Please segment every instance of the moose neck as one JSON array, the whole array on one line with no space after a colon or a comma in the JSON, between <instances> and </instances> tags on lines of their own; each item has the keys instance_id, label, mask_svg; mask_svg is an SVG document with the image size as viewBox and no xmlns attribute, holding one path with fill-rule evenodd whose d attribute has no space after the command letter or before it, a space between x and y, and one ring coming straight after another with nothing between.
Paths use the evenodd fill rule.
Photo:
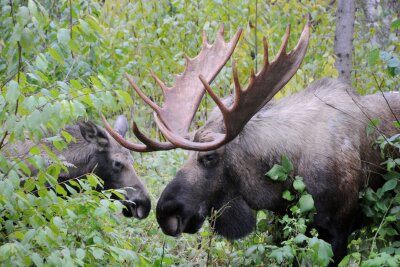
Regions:
<instances>
[{"instance_id":1,"label":"moose neck","mask_svg":"<svg viewBox=\"0 0 400 267\"><path fill-rule=\"evenodd\" d=\"M68 179L74 177L79 177L85 174L90 173L96 173L96 165L97 159L93 158L93 155L97 155L99 152L97 150L97 146L89 143L85 140L83 138L80 132L79 127L74 125L66 127L66 131L70 133L76 140L76 142L70 142L67 149L62 152L57 153L65 163L68 168L68 173L64 172L60 174L60 179ZM105 151L100 153L106 153Z\"/></svg>"},{"instance_id":2,"label":"moose neck","mask_svg":"<svg viewBox=\"0 0 400 267\"><path fill-rule=\"evenodd\" d=\"M282 198L282 192L291 186L291 178L283 182L275 182L265 175L275 164L280 164L283 155L288 157L294 167L291 177L295 175L305 176L316 176L307 170L320 166L327 166L336 164L335 160L324 155L332 155L332 149L339 155L351 150L351 147L361 147L367 140L358 137L357 129L365 131L365 120L356 121L345 114L361 113L354 105L348 105L352 100L343 84L335 82L329 79L324 79L316 84L312 85L307 89L295 95L284 98L274 103L270 103L257 113L245 127L238 137L226 146L226 154L228 158L226 162L231 178L248 204L254 209L268 209L274 211L282 211L286 204ZM334 107L329 106L331 93L336 90L340 91L344 102ZM317 190L315 181L309 181L307 186L310 191ZM325 177L332 177L333 175L325 170L321 170ZM309 165L311 161L307 158L315 158L313 166ZM358 181L355 187L359 187L362 181ZM317 178L325 179L322 176Z\"/></svg>"}]
</instances>

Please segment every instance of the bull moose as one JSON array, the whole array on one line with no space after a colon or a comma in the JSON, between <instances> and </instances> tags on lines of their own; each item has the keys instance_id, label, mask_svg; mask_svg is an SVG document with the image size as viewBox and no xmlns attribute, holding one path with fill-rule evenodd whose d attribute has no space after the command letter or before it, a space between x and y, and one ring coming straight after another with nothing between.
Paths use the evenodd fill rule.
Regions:
<instances>
[{"instance_id":1,"label":"bull moose","mask_svg":"<svg viewBox=\"0 0 400 267\"><path fill-rule=\"evenodd\" d=\"M125 189L126 195L126 199L122 201L126 208L123 209L123 214L127 217L134 217L141 219L148 217L151 206L151 202L146 188L139 179L133 167L133 158L130 151L118 144L104 129L90 121L85 122L83 121L77 125L67 126L64 130L75 138L76 142L71 142L65 150L61 152L54 147L51 142L42 141L66 164L68 171L62 171L59 176L58 181L63 182L77 177L81 177L89 173L93 173L100 177L104 182L104 189ZM3 153L10 156L27 155L34 143L30 141L26 141L11 145L6 146ZM114 129L123 137L128 129L127 119L123 116L119 116L115 123ZM50 163L50 159L43 155L47 162ZM35 175L36 170L32 167L33 175Z\"/></svg>"},{"instance_id":2,"label":"bull moose","mask_svg":"<svg viewBox=\"0 0 400 267\"><path fill-rule=\"evenodd\" d=\"M285 52L291 28L287 28L280 50L273 61L269 63L267 44L264 37L264 61L262 69L256 74L252 71L247 87L242 89L234 62L232 66L235 95L222 100L211 90L210 83L231 56L241 33L240 29L229 42L224 42L222 26L213 45L209 45L204 34L202 50L193 60L186 56L186 69L183 74L176 76L174 87L167 87L155 74L151 73L164 92L164 104L161 108L146 96L129 76L126 76L134 89L155 112L154 118L159 128L169 142L160 142L149 139L133 123L133 131L142 144L131 143L119 135L103 120L109 133L122 145L131 150L148 151L182 148L190 151L188 159L160 196L156 210L157 221L165 234L173 236L197 232L212 210L224 209L214 223L216 232L229 239L241 238L253 230L256 222L252 210L268 210L284 214L289 203L282 199L282 193L291 187L291 181L279 182L266 178L265 173L285 155L290 159L294 167L292 176L303 176L307 191L313 196L316 209L314 224L320 237L331 244L336 265L346 254L347 240L350 233L359 226L362 217L359 202L359 192L368 185L380 185L380 152L372 147L377 134L367 135L366 128L372 118L379 118L381 122L376 131L381 134L390 135L397 133L392 121L400 117L400 97L398 93L390 93L360 96L349 86L335 79L327 78L317 81L301 92L277 101L271 99L295 74L305 55L310 35L310 27L308 23L304 28L298 43L290 53ZM191 121L206 90L217 105L204 126L192 133L188 133Z\"/></svg>"}]
</instances>

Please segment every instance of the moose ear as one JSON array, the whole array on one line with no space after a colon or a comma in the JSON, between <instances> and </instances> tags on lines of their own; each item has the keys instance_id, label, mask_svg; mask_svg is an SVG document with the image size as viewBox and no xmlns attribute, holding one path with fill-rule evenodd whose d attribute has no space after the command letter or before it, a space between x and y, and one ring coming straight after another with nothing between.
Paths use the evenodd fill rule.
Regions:
<instances>
[{"instance_id":1,"label":"moose ear","mask_svg":"<svg viewBox=\"0 0 400 267\"><path fill-rule=\"evenodd\" d=\"M113 129L117 132L123 137L125 137L125 135L128 130L128 122L127 118L123 115L119 115L115 123Z\"/></svg>"},{"instance_id":2,"label":"moose ear","mask_svg":"<svg viewBox=\"0 0 400 267\"><path fill-rule=\"evenodd\" d=\"M102 150L106 148L109 144L109 140L107 135L105 131L92 122L91 121L83 122L83 121L78 123L80 130L81 133L84 139L88 142L94 144L98 146L99 150Z\"/></svg>"}]
</instances>

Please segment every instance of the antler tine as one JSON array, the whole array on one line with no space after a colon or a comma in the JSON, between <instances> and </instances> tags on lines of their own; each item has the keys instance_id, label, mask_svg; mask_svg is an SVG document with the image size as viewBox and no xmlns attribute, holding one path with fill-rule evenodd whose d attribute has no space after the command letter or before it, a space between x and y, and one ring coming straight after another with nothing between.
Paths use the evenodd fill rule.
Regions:
<instances>
[{"instance_id":1,"label":"antler tine","mask_svg":"<svg viewBox=\"0 0 400 267\"><path fill-rule=\"evenodd\" d=\"M280 49L277 54L276 59L280 57L281 57L282 54L286 54L286 50L287 46L290 33L290 23L286 28L285 35L284 35Z\"/></svg>"},{"instance_id":2,"label":"antler tine","mask_svg":"<svg viewBox=\"0 0 400 267\"><path fill-rule=\"evenodd\" d=\"M187 139L186 139L180 135L173 132L168 129L160 119L158 116L153 117L155 118L156 123L160 130L169 141L177 147L188 150L203 151L209 151L217 148L224 144L223 142L225 139L225 135L221 134L214 140L210 142L206 143L199 143L193 142Z\"/></svg>"},{"instance_id":3,"label":"antler tine","mask_svg":"<svg viewBox=\"0 0 400 267\"><path fill-rule=\"evenodd\" d=\"M169 88L161 81L152 70L150 70L150 73L152 77L160 87L162 90L165 97L166 92ZM158 105L157 108L159 109Z\"/></svg>"},{"instance_id":4,"label":"antler tine","mask_svg":"<svg viewBox=\"0 0 400 267\"><path fill-rule=\"evenodd\" d=\"M174 149L177 147L176 146L169 142L158 142L151 139L146 136L141 132L136 123L137 122L133 122L132 128L133 132L137 138L141 141L147 146L149 150L148 151L168 150Z\"/></svg>"},{"instance_id":5,"label":"antler tine","mask_svg":"<svg viewBox=\"0 0 400 267\"><path fill-rule=\"evenodd\" d=\"M190 60L191 62L191 58L185 53L184 52L183 56L186 62L186 67L188 64Z\"/></svg>"},{"instance_id":6,"label":"antler tine","mask_svg":"<svg viewBox=\"0 0 400 267\"><path fill-rule=\"evenodd\" d=\"M128 80L130 84L143 100L154 110L158 113L160 112L160 107L157 105L140 90L140 89L129 75L125 73L124 75ZM156 80L157 82L157 79Z\"/></svg>"},{"instance_id":7,"label":"antler tine","mask_svg":"<svg viewBox=\"0 0 400 267\"><path fill-rule=\"evenodd\" d=\"M203 30L202 35L202 43L203 47L207 47L208 43L207 40L207 36L205 30Z\"/></svg>"},{"instance_id":8,"label":"antler tine","mask_svg":"<svg viewBox=\"0 0 400 267\"><path fill-rule=\"evenodd\" d=\"M222 22L218 31L219 34L222 38L223 40L224 32L224 25Z\"/></svg>"},{"instance_id":9,"label":"antler tine","mask_svg":"<svg viewBox=\"0 0 400 267\"><path fill-rule=\"evenodd\" d=\"M234 98L234 103L231 108L232 110L235 106L235 104L239 102L240 96L242 92L241 86L239 81L237 69L235 61L233 61L232 64L232 70L234 82L235 96L234 94L235 100Z\"/></svg>"},{"instance_id":10,"label":"antler tine","mask_svg":"<svg viewBox=\"0 0 400 267\"><path fill-rule=\"evenodd\" d=\"M228 113L228 110L217 95L214 93L210 86L202 75L200 75L199 78L203 84L206 90L214 101L221 111L223 115Z\"/></svg>"},{"instance_id":11,"label":"antler tine","mask_svg":"<svg viewBox=\"0 0 400 267\"><path fill-rule=\"evenodd\" d=\"M264 55L264 65L267 66L269 65L268 54L268 45L265 35L263 38Z\"/></svg>"},{"instance_id":12,"label":"antler tine","mask_svg":"<svg viewBox=\"0 0 400 267\"><path fill-rule=\"evenodd\" d=\"M160 142L154 141L146 137L138 128L136 123L134 121L132 127L134 133L140 141L141 141L145 144L138 144L128 141L124 138L117 132L113 129L106 119L103 114L100 114L102 120L106 129L111 136L122 146L130 150L138 152L149 152L161 150L169 150L174 149L177 147L171 143L167 142Z\"/></svg>"},{"instance_id":13,"label":"antler tine","mask_svg":"<svg viewBox=\"0 0 400 267\"><path fill-rule=\"evenodd\" d=\"M113 129L106 119L103 114L100 114L102 120L106 129L111 136L120 144L124 147L130 150L132 150L138 152L147 152L147 148L145 145L141 144L135 144L130 142L125 139L117 132Z\"/></svg>"}]
</instances>

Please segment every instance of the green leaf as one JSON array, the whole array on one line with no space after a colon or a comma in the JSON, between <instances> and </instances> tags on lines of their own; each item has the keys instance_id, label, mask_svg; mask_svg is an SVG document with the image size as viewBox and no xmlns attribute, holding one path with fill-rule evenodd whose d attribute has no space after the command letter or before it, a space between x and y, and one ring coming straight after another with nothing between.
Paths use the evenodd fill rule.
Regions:
<instances>
[{"instance_id":1,"label":"green leaf","mask_svg":"<svg viewBox=\"0 0 400 267\"><path fill-rule=\"evenodd\" d=\"M133 105L133 103L132 96L128 93L124 91L120 90L115 91L117 92L117 93L123 101L125 105L129 106Z\"/></svg>"},{"instance_id":2,"label":"green leaf","mask_svg":"<svg viewBox=\"0 0 400 267\"><path fill-rule=\"evenodd\" d=\"M316 238L318 237L313 237L313 238L309 240L309 246L315 249L316 250L319 263L323 266L327 266L330 262L330 261L333 256L333 252L330 244L321 239Z\"/></svg>"},{"instance_id":3,"label":"green leaf","mask_svg":"<svg viewBox=\"0 0 400 267\"><path fill-rule=\"evenodd\" d=\"M86 253L85 250L84 250L80 248L79 247L76 251L76 256L78 259L82 259L84 258Z\"/></svg>"},{"instance_id":4,"label":"green leaf","mask_svg":"<svg viewBox=\"0 0 400 267\"><path fill-rule=\"evenodd\" d=\"M104 250L100 249L101 248L92 247L90 248L92 255L93 255L95 259L103 259L104 254Z\"/></svg>"},{"instance_id":5,"label":"green leaf","mask_svg":"<svg viewBox=\"0 0 400 267\"><path fill-rule=\"evenodd\" d=\"M92 84L98 88L102 88L102 85L99 79L96 79L98 78L94 76L90 76L90 81L91 79Z\"/></svg>"},{"instance_id":6,"label":"green leaf","mask_svg":"<svg viewBox=\"0 0 400 267\"><path fill-rule=\"evenodd\" d=\"M293 181L293 186L296 191L300 192L300 193L304 191L305 187L306 187L304 183L300 177L296 176L296 178L294 182Z\"/></svg>"},{"instance_id":7,"label":"green leaf","mask_svg":"<svg viewBox=\"0 0 400 267\"><path fill-rule=\"evenodd\" d=\"M35 42L33 34L31 30L27 28L24 28L21 35L21 39L20 41L22 49L26 51L30 51L34 46Z\"/></svg>"},{"instance_id":8,"label":"green leaf","mask_svg":"<svg viewBox=\"0 0 400 267\"><path fill-rule=\"evenodd\" d=\"M31 14L36 14L37 12L37 7L34 1L33 0L29 0L28 3L28 8Z\"/></svg>"},{"instance_id":9,"label":"green leaf","mask_svg":"<svg viewBox=\"0 0 400 267\"><path fill-rule=\"evenodd\" d=\"M13 80L8 83L6 96L5 98L6 102L13 104L16 103L17 100L20 95L20 91L18 83L15 81Z\"/></svg>"},{"instance_id":10,"label":"green leaf","mask_svg":"<svg viewBox=\"0 0 400 267\"><path fill-rule=\"evenodd\" d=\"M79 90L83 88L82 84L77 80L73 79L71 79L70 82L71 86L74 88Z\"/></svg>"},{"instance_id":11,"label":"green leaf","mask_svg":"<svg viewBox=\"0 0 400 267\"><path fill-rule=\"evenodd\" d=\"M255 250L256 252L258 245L252 245L254 246L250 246L245 252L245 256L248 257L254 253Z\"/></svg>"},{"instance_id":12,"label":"green leaf","mask_svg":"<svg viewBox=\"0 0 400 267\"><path fill-rule=\"evenodd\" d=\"M23 28L20 24L21 23L16 23L16 25L14 26L12 34L9 40L10 43L16 45L19 40L20 42L22 36Z\"/></svg>"},{"instance_id":13,"label":"green leaf","mask_svg":"<svg viewBox=\"0 0 400 267\"><path fill-rule=\"evenodd\" d=\"M1 112L4 108L6 104L6 101L2 95L0 95L0 110Z\"/></svg>"},{"instance_id":14,"label":"green leaf","mask_svg":"<svg viewBox=\"0 0 400 267\"><path fill-rule=\"evenodd\" d=\"M100 32L102 28L101 27L98 20L94 17L90 15L86 16L86 21L90 24L91 28L98 32Z\"/></svg>"},{"instance_id":15,"label":"green leaf","mask_svg":"<svg viewBox=\"0 0 400 267\"><path fill-rule=\"evenodd\" d=\"M85 20L79 19L79 21L81 28L85 34L90 34L92 31L91 27L89 25Z\"/></svg>"},{"instance_id":16,"label":"green leaf","mask_svg":"<svg viewBox=\"0 0 400 267\"><path fill-rule=\"evenodd\" d=\"M70 39L70 31L68 29L64 29L62 28L58 30L57 37L59 43L66 46L66 44L67 46Z\"/></svg>"},{"instance_id":17,"label":"green leaf","mask_svg":"<svg viewBox=\"0 0 400 267\"><path fill-rule=\"evenodd\" d=\"M371 119L368 123L366 131L368 136L374 132L377 127L380 123L380 119L378 118L375 118Z\"/></svg>"},{"instance_id":18,"label":"green leaf","mask_svg":"<svg viewBox=\"0 0 400 267\"><path fill-rule=\"evenodd\" d=\"M396 19L396 20L392 22L390 27L393 29L399 28L400 26L400 19Z\"/></svg>"},{"instance_id":19,"label":"green leaf","mask_svg":"<svg viewBox=\"0 0 400 267\"><path fill-rule=\"evenodd\" d=\"M395 67L399 67L400 65L400 60L396 58L394 58L390 59L387 63L389 68L390 67L395 68Z\"/></svg>"},{"instance_id":20,"label":"green leaf","mask_svg":"<svg viewBox=\"0 0 400 267\"><path fill-rule=\"evenodd\" d=\"M56 62L62 66L64 65L64 60L61 55L60 55L56 49L52 48L48 48L48 51L51 56Z\"/></svg>"},{"instance_id":21,"label":"green leaf","mask_svg":"<svg viewBox=\"0 0 400 267\"><path fill-rule=\"evenodd\" d=\"M282 263L285 260L291 261L294 257L291 247L286 245L286 246L280 248L274 249L272 251L268 257L272 258L276 260L278 264Z\"/></svg>"},{"instance_id":22,"label":"green leaf","mask_svg":"<svg viewBox=\"0 0 400 267\"><path fill-rule=\"evenodd\" d=\"M56 184L56 192L61 195L63 196L67 196L67 192L66 191L63 187L58 184Z\"/></svg>"},{"instance_id":23,"label":"green leaf","mask_svg":"<svg viewBox=\"0 0 400 267\"><path fill-rule=\"evenodd\" d=\"M285 181L290 173L292 172L293 168L293 166L289 159L285 156L283 155L281 159L281 164L283 165L276 164L265 174L268 176L273 180L276 181Z\"/></svg>"},{"instance_id":24,"label":"green leaf","mask_svg":"<svg viewBox=\"0 0 400 267\"><path fill-rule=\"evenodd\" d=\"M35 146L33 147L29 150L30 154L35 155L37 155L41 153L41 151L39 147Z\"/></svg>"},{"instance_id":25,"label":"green leaf","mask_svg":"<svg viewBox=\"0 0 400 267\"><path fill-rule=\"evenodd\" d=\"M385 51L381 51L380 54L380 58L385 61L389 60L391 57L391 55L389 53Z\"/></svg>"},{"instance_id":26,"label":"green leaf","mask_svg":"<svg viewBox=\"0 0 400 267\"><path fill-rule=\"evenodd\" d=\"M75 137L74 137L69 133L65 131L61 131L61 135L65 138L66 142L69 143L72 141L75 143L76 143L76 141Z\"/></svg>"},{"instance_id":27,"label":"green leaf","mask_svg":"<svg viewBox=\"0 0 400 267\"><path fill-rule=\"evenodd\" d=\"M311 195L310 194L306 194L300 197L299 202L300 212L303 213L307 212L313 209L314 207L314 201Z\"/></svg>"},{"instance_id":28,"label":"green leaf","mask_svg":"<svg viewBox=\"0 0 400 267\"><path fill-rule=\"evenodd\" d=\"M41 123L42 117L42 115L40 111L39 110L35 110L28 116L27 125L30 129L34 129L39 127Z\"/></svg>"},{"instance_id":29,"label":"green leaf","mask_svg":"<svg viewBox=\"0 0 400 267\"><path fill-rule=\"evenodd\" d=\"M396 189L397 183L398 181L394 179L387 181L382 187L382 189L381 189L383 193L394 189L395 187Z\"/></svg>"},{"instance_id":30,"label":"green leaf","mask_svg":"<svg viewBox=\"0 0 400 267\"><path fill-rule=\"evenodd\" d=\"M276 181L285 181L287 178L287 174L285 168L282 166L277 164L273 164L275 165L265 174L273 180Z\"/></svg>"},{"instance_id":31,"label":"green leaf","mask_svg":"<svg viewBox=\"0 0 400 267\"><path fill-rule=\"evenodd\" d=\"M282 198L287 200L290 201L294 199L294 197L289 190L285 190L282 194Z\"/></svg>"},{"instance_id":32,"label":"green leaf","mask_svg":"<svg viewBox=\"0 0 400 267\"><path fill-rule=\"evenodd\" d=\"M57 228L61 228L64 227L64 223L62 219L58 216L54 216L52 220L53 220L54 225L58 226L57 227Z\"/></svg>"},{"instance_id":33,"label":"green leaf","mask_svg":"<svg viewBox=\"0 0 400 267\"><path fill-rule=\"evenodd\" d=\"M41 52L36 58L34 66L35 65L40 71L45 72L46 72L48 68L48 63L49 63L46 58ZM48 80L47 76L43 74L43 75L39 72L36 73L44 80Z\"/></svg>"},{"instance_id":34,"label":"green leaf","mask_svg":"<svg viewBox=\"0 0 400 267\"><path fill-rule=\"evenodd\" d=\"M368 63L370 66L374 66L377 62L379 58L379 52L380 52L378 48L377 48L373 50L368 54Z\"/></svg>"},{"instance_id":35,"label":"green leaf","mask_svg":"<svg viewBox=\"0 0 400 267\"><path fill-rule=\"evenodd\" d=\"M291 162L288 158L287 156L283 155L281 159L282 166L283 166L287 174L290 174L293 170L293 166Z\"/></svg>"},{"instance_id":36,"label":"green leaf","mask_svg":"<svg viewBox=\"0 0 400 267\"><path fill-rule=\"evenodd\" d=\"M29 10L26 6L22 6L20 7L19 7L18 11L15 15L15 16L17 20L20 25L25 26L31 18Z\"/></svg>"},{"instance_id":37,"label":"green leaf","mask_svg":"<svg viewBox=\"0 0 400 267\"><path fill-rule=\"evenodd\" d=\"M31 170L29 168L24 162L20 161L18 164L18 166L27 176L31 176Z\"/></svg>"},{"instance_id":38,"label":"green leaf","mask_svg":"<svg viewBox=\"0 0 400 267\"><path fill-rule=\"evenodd\" d=\"M31 260L33 261L35 265L39 267L44 266L43 261L43 259L38 253L34 252L30 255Z\"/></svg>"},{"instance_id":39,"label":"green leaf","mask_svg":"<svg viewBox=\"0 0 400 267\"><path fill-rule=\"evenodd\" d=\"M301 244L305 241L309 239L308 237L301 233L297 234L297 235L294 240L296 243L297 244Z\"/></svg>"}]
</instances>

